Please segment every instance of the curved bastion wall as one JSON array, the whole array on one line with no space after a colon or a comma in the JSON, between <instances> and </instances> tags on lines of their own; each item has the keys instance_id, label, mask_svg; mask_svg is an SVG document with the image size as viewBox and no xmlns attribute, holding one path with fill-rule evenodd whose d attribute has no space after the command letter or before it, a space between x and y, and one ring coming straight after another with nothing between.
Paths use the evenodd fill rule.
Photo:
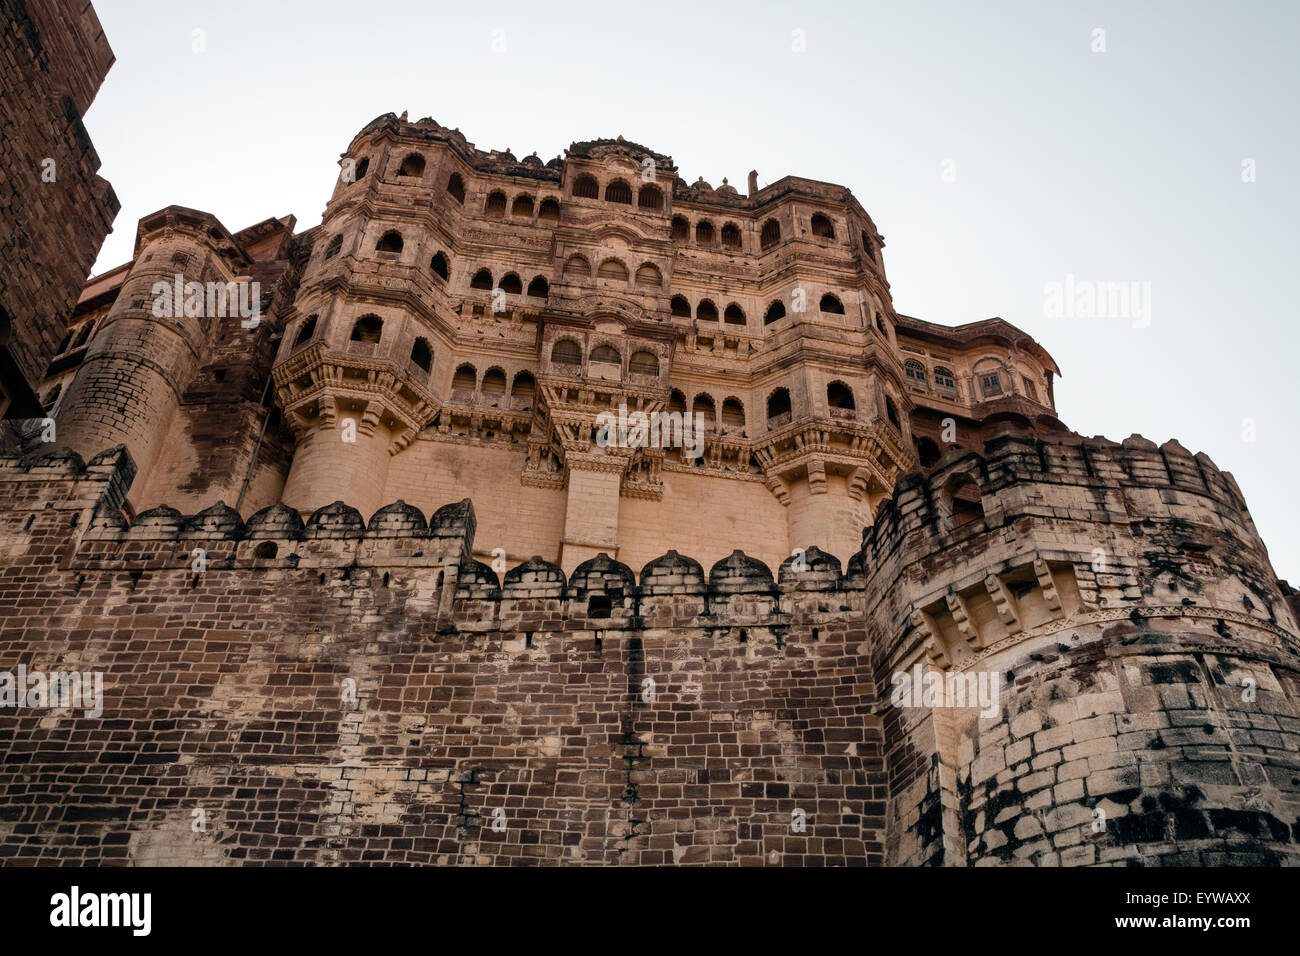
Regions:
<instances>
[{"instance_id":1,"label":"curved bastion wall","mask_svg":"<svg viewBox=\"0 0 1300 956\"><path fill-rule=\"evenodd\" d=\"M103 717L72 708L18 709L10 718L0 802L0 856L44 862L218 863L895 864L1287 863L1296 860L1300 660L1290 591L1277 582L1235 483L1204 456L1141 440L1035 442L1009 436L902 479L847 565L813 547L773 568L738 551L709 568L673 551L635 570L600 554L569 573L536 557L503 572L473 559L476 520L469 500L425 514L399 501L368 520L342 502L317 509L308 521L281 504L245 518L221 503L191 517L162 506L128 519L122 510L136 468L123 446L83 463L74 453L0 461L0 600L14 612L0 629L0 667L103 673ZM911 698L899 675L973 678L975 702Z\"/></svg>"},{"instance_id":2,"label":"curved bastion wall","mask_svg":"<svg viewBox=\"0 0 1300 956\"><path fill-rule=\"evenodd\" d=\"M891 862L1214 865L1295 862L1300 821L1297 702L1300 677L1296 622L1234 481L1204 455L1193 456L1174 441L1159 447L1136 436L1120 444L1097 440L1045 445L1010 437L991 442L984 455L946 459L925 479L906 477L864 541L865 613L881 695L915 704L916 667L950 676L930 708L889 708L884 711L893 803L888 854ZM995 707L959 707L958 690L996 690ZM982 515L954 495L969 479L981 490Z\"/></svg>"}]
</instances>

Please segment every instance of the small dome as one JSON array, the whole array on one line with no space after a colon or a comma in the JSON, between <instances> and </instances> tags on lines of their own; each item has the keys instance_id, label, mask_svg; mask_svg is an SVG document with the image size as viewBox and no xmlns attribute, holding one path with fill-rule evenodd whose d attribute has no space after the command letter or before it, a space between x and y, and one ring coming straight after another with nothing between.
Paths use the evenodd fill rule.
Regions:
<instances>
[{"instance_id":1,"label":"small dome","mask_svg":"<svg viewBox=\"0 0 1300 956\"><path fill-rule=\"evenodd\" d=\"M716 193L731 196L737 196L738 192L734 187L730 186L725 176L722 185L716 189Z\"/></svg>"},{"instance_id":2,"label":"small dome","mask_svg":"<svg viewBox=\"0 0 1300 956\"><path fill-rule=\"evenodd\" d=\"M535 152L534 153L526 157L521 161L523 165L535 168L541 168L543 163Z\"/></svg>"},{"instance_id":3,"label":"small dome","mask_svg":"<svg viewBox=\"0 0 1300 956\"><path fill-rule=\"evenodd\" d=\"M690 187L697 190L702 190L713 191L713 187L700 176L697 181Z\"/></svg>"}]
</instances>

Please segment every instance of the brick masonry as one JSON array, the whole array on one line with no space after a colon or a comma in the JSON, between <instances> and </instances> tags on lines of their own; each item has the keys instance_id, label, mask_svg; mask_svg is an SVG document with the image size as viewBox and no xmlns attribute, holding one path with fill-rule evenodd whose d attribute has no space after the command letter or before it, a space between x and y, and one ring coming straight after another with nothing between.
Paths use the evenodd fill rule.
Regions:
<instances>
[{"instance_id":1,"label":"brick masonry","mask_svg":"<svg viewBox=\"0 0 1300 956\"><path fill-rule=\"evenodd\" d=\"M111 186L96 174L101 163L81 120L115 59L90 4L76 0L0 0L0 69L4 78L4 95L0 99L0 146L5 158L0 184L0 310L12 329L0 369L4 393L13 398L35 390L59 344L91 266L120 206ZM19 402L23 415L36 416L40 408Z\"/></svg>"},{"instance_id":2,"label":"brick masonry","mask_svg":"<svg viewBox=\"0 0 1300 956\"><path fill-rule=\"evenodd\" d=\"M774 570L738 552L709 569L672 551L636 573L601 555L569 574L537 558L499 575L471 557L476 525L468 500L425 515L398 501L369 520L342 503L317 510L305 525L295 510L273 505L246 520L220 504L190 518L163 507L127 521L121 512L135 468L121 447L84 464L72 454L0 462L1 666L104 672L104 719L63 711L19 711L4 718L0 851L6 862L849 865L912 864L1284 863L1297 860L1300 645L1286 595L1271 574L1235 484L1204 457L1138 440L1044 445L1009 436L990 443L984 456L954 455L928 477L906 477L847 568L817 549ZM893 675L916 664L956 672L1005 671L1006 685L992 717L970 709L892 707ZM978 481L984 515L959 525L945 495L958 474Z\"/></svg>"}]
</instances>

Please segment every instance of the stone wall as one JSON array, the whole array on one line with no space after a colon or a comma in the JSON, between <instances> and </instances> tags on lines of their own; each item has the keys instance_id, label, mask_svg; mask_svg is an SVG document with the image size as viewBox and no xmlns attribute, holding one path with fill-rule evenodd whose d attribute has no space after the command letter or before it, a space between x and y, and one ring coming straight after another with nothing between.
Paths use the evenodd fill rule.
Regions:
<instances>
[{"instance_id":1,"label":"stone wall","mask_svg":"<svg viewBox=\"0 0 1300 956\"><path fill-rule=\"evenodd\" d=\"M1006 438L988 444L985 456L951 455L928 478L906 478L865 539L864 562L871 569L865 604L882 698L910 686L895 675L929 671L1000 683L995 707L890 708L885 723L892 791L890 862L1085 864L1110 862L1212 865L1289 862L1300 860L1300 713L1296 706L1300 667L1296 622L1232 477L1172 441L1160 447L1134 436L1121 445L1100 440L1051 444ZM963 522L949 491L963 474L982 490L983 515Z\"/></svg>"},{"instance_id":2,"label":"stone wall","mask_svg":"<svg viewBox=\"0 0 1300 956\"><path fill-rule=\"evenodd\" d=\"M399 501L369 519L340 502L316 511L308 522L279 504L244 519L222 504L190 517L168 508L121 514L135 466L121 447L84 464L73 455L0 460L0 603L11 609L0 629L0 667L104 673L104 716L69 708L20 710L3 718L0 853L7 862L882 865L1289 863L1299 856L1300 643L1284 589L1275 581L1234 482L1204 457L1141 440L1039 443L1007 437L902 481L849 566L814 548L774 569L738 551L706 568L673 551L635 570L599 555L569 573L537 557L500 574L474 558L477 519L469 500L425 514ZM999 676L990 706L897 706L898 673ZM958 485L969 474L979 487L978 516Z\"/></svg>"},{"instance_id":3,"label":"stone wall","mask_svg":"<svg viewBox=\"0 0 1300 956\"><path fill-rule=\"evenodd\" d=\"M24 417L41 417L30 397L56 350L87 276L120 205L110 185L96 174L101 164L81 120L115 59L90 4L76 0L0 0L0 68L5 92L0 101L0 142L4 143L5 173L0 179L0 346L8 347L0 359L3 393L19 401L16 413Z\"/></svg>"},{"instance_id":4,"label":"stone wall","mask_svg":"<svg viewBox=\"0 0 1300 956\"><path fill-rule=\"evenodd\" d=\"M538 559L498 577L467 557L476 530L469 502L440 509L430 520L399 502L363 523L342 504L318 510L305 527L294 511L274 506L245 521L222 505L190 518L160 507L127 523L118 512L134 469L122 448L82 466L74 456L0 465L0 599L14 611L0 630L0 667L104 672L104 718L73 711L21 711L5 717L5 782L0 788L0 856L8 862L261 863L762 863L863 865L883 860L884 776L864 630L835 562L811 554L809 570L777 584L768 568L737 553L711 570L671 554L643 571L639 590L630 571L604 558L590 562L569 578ZM194 571L196 547L206 554L206 570ZM191 829L195 810L204 811L205 830Z\"/></svg>"}]
</instances>

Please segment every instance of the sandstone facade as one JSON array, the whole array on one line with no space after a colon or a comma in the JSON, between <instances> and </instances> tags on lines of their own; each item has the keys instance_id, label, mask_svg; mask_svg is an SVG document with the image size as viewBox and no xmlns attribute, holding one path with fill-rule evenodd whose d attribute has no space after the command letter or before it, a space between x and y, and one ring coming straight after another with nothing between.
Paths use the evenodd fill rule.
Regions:
<instances>
[{"instance_id":1,"label":"sandstone facade","mask_svg":"<svg viewBox=\"0 0 1300 956\"><path fill-rule=\"evenodd\" d=\"M1174 442L1085 440L1055 418L1052 357L1001 318L950 329L897 313L890 298L879 230L846 188L792 177L746 192L681 180L670 157L621 139L580 142L554 161L477 149L454 129L385 115L350 143L321 226L299 233L290 215L233 232L205 212L171 206L139 221L134 260L86 285L67 346L52 362L40 391L58 424L56 446L16 448L0 466L0 667L103 673L104 717L56 707L7 714L0 802L0 858L8 862L857 865L1281 864L1300 861L1300 646L1294 591L1278 580L1232 476ZM601 415L619 409L704 416L704 452L601 443ZM160 310L157 290L177 281L252 293L259 315ZM977 702L911 698L931 677L995 694Z\"/></svg>"}]
</instances>

